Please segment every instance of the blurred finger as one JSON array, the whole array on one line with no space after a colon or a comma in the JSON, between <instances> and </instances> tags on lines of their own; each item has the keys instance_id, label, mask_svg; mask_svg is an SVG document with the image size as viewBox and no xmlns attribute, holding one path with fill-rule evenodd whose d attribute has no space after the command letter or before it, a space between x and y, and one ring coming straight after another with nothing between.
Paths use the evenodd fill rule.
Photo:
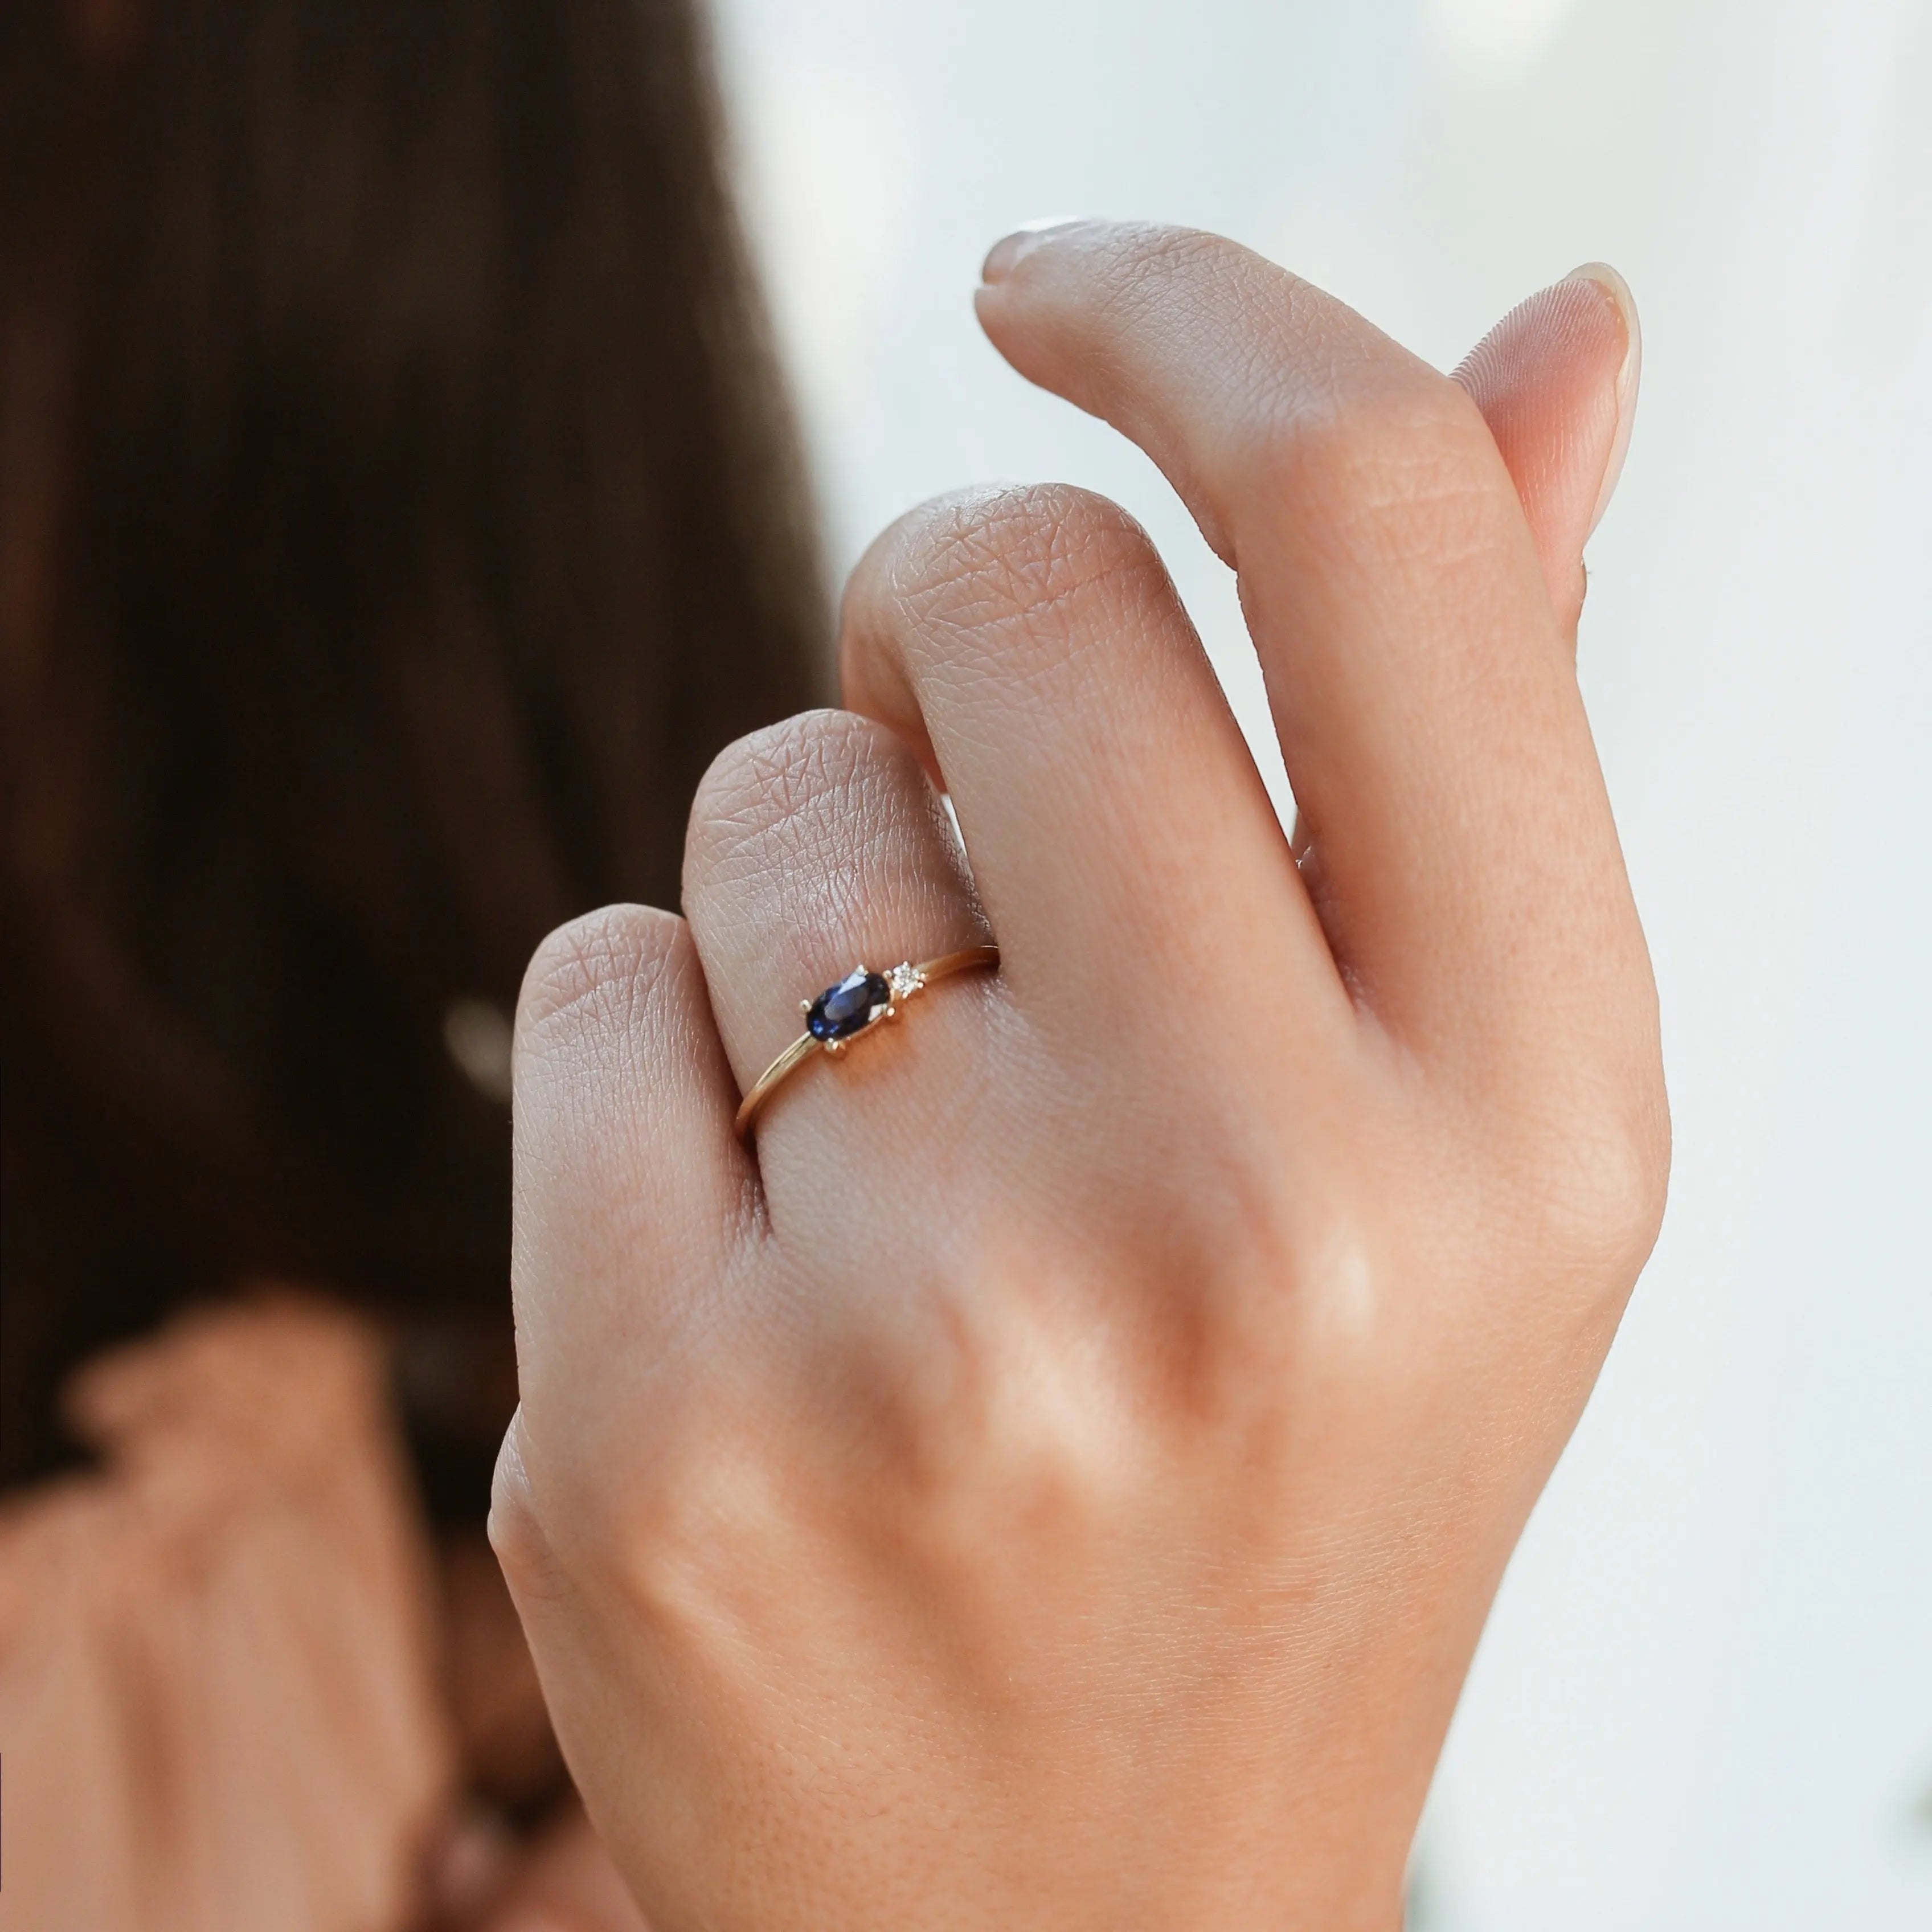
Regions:
<instances>
[{"instance_id":1,"label":"blurred finger","mask_svg":"<svg viewBox=\"0 0 1932 1932\"><path fill-rule=\"evenodd\" d=\"M589 1819L574 1800L544 1827L528 1850L507 1894L484 1922L483 1932L650 1932L646 1922Z\"/></svg>"}]
</instances>

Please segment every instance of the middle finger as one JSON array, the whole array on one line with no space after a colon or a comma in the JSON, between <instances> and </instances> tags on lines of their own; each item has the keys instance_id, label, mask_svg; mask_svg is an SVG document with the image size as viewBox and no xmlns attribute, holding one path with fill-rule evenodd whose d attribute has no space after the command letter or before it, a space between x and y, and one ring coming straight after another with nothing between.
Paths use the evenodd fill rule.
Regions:
<instances>
[{"instance_id":1,"label":"middle finger","mask_svg":"<svg viewBox=\"0 0 1932 1932\"><path fill-rule=\"evenodd\" d=\"M1240 1005L1277 997L1298 1034L1344 1025L1348 1004L1262 782L1196 635L1145 534L1116 506L1078 490L1058 487L970 491L924 506L886 532L856 570L844 602L842 655L848 702L929 750L957 812L979 892L1002 947L1004 977L1036 1017L1058 1012L1090 1039L1221 1024Z\"/></svg>"}]
</instances>

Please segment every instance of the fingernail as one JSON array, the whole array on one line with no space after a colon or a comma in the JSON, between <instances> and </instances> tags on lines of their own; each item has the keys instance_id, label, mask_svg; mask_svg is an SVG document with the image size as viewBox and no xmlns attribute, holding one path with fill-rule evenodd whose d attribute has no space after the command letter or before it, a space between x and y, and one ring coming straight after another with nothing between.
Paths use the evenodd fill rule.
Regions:
<instances>
[{"instance_id":1,"label":"fingernail","mask_svg":"<svg viewBox=\"0 0 1932 1932\"><path fill-rule=\"evenodd\" d=\"M1062 216L1041 218L1025 224L994 244L986 257L981 271L982 284L994 285L1006 279L1018 262L1052 232L1072 226L1077 218Z\"/></svg>"},{"instance_id":2,"label":"fingernail","mask_svg":"<svg viewBox=\"0 0 1932 1932\"><path fill-rule=\"evenodd\" d=\"M1616 306L1625 332L1625 352L1616 385L1618 420L1589 527L1593 533L1614 494L1624 466L1634 418L1642 370L1642 338L1640 325L1634 297L1626 280L1616 269L1603 262L1591 262L1576 268L1567 280L1588 280L1602 288Z\"/></svg>"}]
</instances>

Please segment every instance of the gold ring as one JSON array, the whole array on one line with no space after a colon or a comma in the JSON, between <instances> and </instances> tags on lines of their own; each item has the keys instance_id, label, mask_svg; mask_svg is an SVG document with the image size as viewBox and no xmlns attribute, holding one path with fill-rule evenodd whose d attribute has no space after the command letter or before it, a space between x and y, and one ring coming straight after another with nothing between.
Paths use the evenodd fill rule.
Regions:
<instances>
[{"instance_id":1,"label":"gold ring","mask_svg":"<svg viewBox=\"0 0 1932 1932\"><path fill-rule=\"evenodd\" d=\"M997 968L1000 962L998 947L988 944L969 947L916 964L906 962L880 974L860 965L814 999L800 1001L807 1030L776 1058L745 1094L736 1114L735 1131L745 1138L775 1090L811 1056L820 1051L835 1056L842 1054L852 1040L880 1023L896 1018L902 1006L934 982L977 968Z\"/></svg>"}]
</instances>

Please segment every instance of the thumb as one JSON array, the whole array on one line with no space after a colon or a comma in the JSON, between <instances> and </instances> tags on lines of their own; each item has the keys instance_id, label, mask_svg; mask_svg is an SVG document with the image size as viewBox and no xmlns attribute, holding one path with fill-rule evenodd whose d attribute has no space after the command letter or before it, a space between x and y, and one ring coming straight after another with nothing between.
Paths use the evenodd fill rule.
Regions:
<instances>
[{"instance_id":1,"label":"thumb","mask_svg":"<svg viewBox=\"0 0 1932 1932\"><path fill-rule=\"evenodd\" d=\"M1590 264L1521 303L1490 332L1454 373L1483 412L1514 481L1534 536L1552 602L1566 633L1573 638L1584 598L1583 546L1607 504L1622 469L1636 404L1642 344L1635 304L1624 278L1605 265Z\"/></svg>"}]
</instances>

